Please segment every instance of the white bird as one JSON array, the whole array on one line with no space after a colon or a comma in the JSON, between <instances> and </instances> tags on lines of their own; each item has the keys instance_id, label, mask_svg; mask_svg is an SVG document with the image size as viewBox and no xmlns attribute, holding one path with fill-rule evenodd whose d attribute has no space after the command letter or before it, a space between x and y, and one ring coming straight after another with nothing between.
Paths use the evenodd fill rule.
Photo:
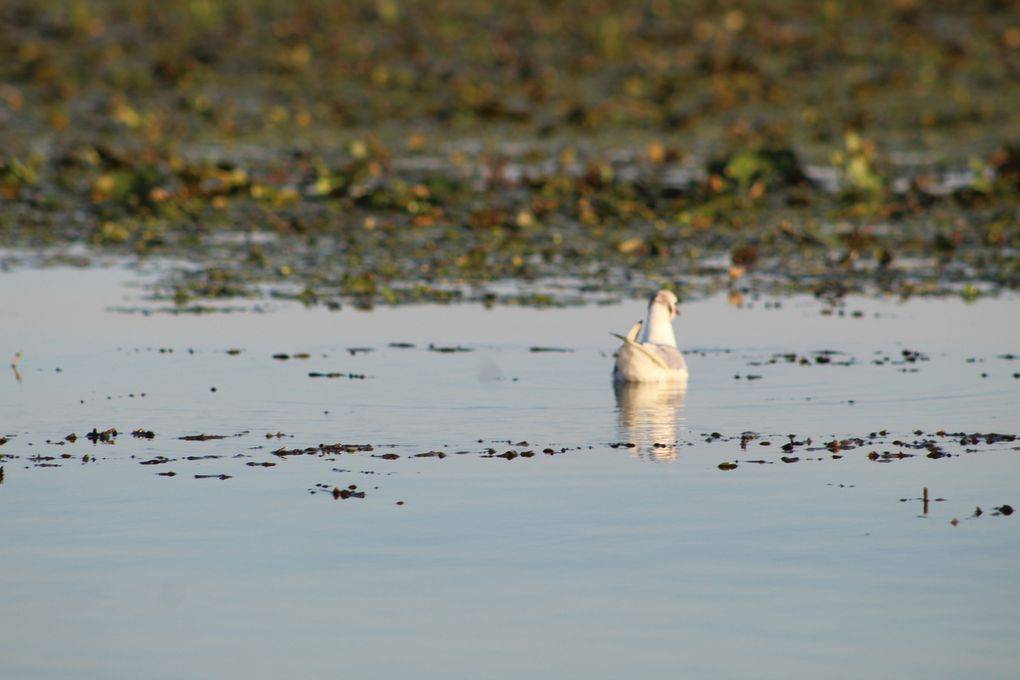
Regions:
<instances>
[{"instance_id":1,"label":"white bird","mask_svg":"<svg viewBox=\"0 0 1020 680\"><path fill-rule=\"evenodd\" d=\"M678 299L672 291L662 290L652 296L649 303L646 323L637 322L625 336L612 333L625 342L618 352L613 374L615 382L663 382L686 381L688 376L687 366L683 356L677 347L672 321L679 313L677 307Z\"/></svg>"}]
</instances>

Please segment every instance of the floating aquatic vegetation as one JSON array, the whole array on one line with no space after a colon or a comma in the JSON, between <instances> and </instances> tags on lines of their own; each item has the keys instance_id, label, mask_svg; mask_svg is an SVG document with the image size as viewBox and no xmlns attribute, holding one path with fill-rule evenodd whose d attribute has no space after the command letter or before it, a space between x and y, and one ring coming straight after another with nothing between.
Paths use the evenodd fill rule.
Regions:
<instances>
[{"instance_id":1,"label":"floating aquatic vegetation","mask_svg":"<svg viewBox=\"0 0 1020 680\"><path fill-rule=\"evenodd\" d=\"M912 7L871 1L842 11L800 0L761 13L656 2L612 3L612 12L574 0L553 5L456 1L439 6L390 3L193 3L170 0L157 11L139 1L97 2L70 10L55 0L12 0L0 8L0 83L0 197L0 247L89 244L93 251L173 258L187 263L153 286L153 298L173 305L151 311L185 314L251 310L206 302L267 297L338 307L466 301L543 307L592 301L594 292L633 297L664 281L683 282L692 296L731 286L708 261L728 254L735 268L722 272L749 291L806 291L835 279L851 291L980 296L1020 286L1018 203L1017 41L1007 5ZM968 25L965 40L941 27ZM552 292L540 284L550 279L570 282ZM491 289L508 281L518 290L497 295Z\"/></svg>"}]
</instances>

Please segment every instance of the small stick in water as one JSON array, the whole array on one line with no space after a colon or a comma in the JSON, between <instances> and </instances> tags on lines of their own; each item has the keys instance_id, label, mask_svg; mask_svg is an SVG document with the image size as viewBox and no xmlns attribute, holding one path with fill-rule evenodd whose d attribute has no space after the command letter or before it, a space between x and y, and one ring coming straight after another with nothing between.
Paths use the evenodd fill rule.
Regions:
<instances>
[{"instance_id":1,"label":"small stick in water","mask_svg":"<svg viewBox=\"0 0 1020 680\"><path fill-rule=\"evenodd\" d=\"M17 382L22 383L22 377L18 369L18 364L23 356L23 352L18 351L15 355L13 360L11 364L11 367L15 375Z\"/></svg>"}]
</instances>

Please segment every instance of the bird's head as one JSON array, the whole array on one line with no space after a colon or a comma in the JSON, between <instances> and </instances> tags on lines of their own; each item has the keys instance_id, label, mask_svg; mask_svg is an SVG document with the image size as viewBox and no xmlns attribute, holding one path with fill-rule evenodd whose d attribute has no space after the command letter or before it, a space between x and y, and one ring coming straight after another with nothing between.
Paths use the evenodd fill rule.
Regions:
<instances>
[{"instance_id":1,"label":"bird's head","mask_svg":"<svg viewBox=\"0 0 1020 680\"><path fill-rule=\"evenodd\" d=\"M651 297L649 306L660 305L669 311L671 319L679 315L678 298L672 291L666 290L660 290Z\"/></svg>"}]
</instances>

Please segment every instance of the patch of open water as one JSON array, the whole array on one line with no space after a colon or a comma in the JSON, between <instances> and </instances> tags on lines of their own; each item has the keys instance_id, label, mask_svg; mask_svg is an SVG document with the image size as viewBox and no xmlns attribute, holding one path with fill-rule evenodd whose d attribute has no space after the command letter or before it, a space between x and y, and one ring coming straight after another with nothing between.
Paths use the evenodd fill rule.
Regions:
<instances>
[{"instance_id":1,"label":"patch of open water","mask_svg":"<svg viewBox=\"0 0 1020 680\"><path fill-rule=\"evenodd\" d=\"M0 650L11 678L277 677L338 672L369 677L772 677L1009 677L1017 665L1017 520L994 509L1019 502L1020 442L963 438L958 433L1018 433L1020 323L1015 298L908 301L851 299L834 311L805 296L735 308L718 298L687 304L675 325L693 374L685 391L642 390L614 393L610 380L614 337L643 315L642 303L549 310L431 306L333 311L272 302L264 313L187 316L124 314L106 311L139 296L123 283L140 275L116 269L13 271L0 276L0 358L24 354L0 385L2 460L0 551L6 582L0 598ZM112 444L85 439L92 429L118 429ZM372 445L372 450L317 449L335 443ZM181 440L201 433L223 439Z\"/></svg>"}]
</instances>

